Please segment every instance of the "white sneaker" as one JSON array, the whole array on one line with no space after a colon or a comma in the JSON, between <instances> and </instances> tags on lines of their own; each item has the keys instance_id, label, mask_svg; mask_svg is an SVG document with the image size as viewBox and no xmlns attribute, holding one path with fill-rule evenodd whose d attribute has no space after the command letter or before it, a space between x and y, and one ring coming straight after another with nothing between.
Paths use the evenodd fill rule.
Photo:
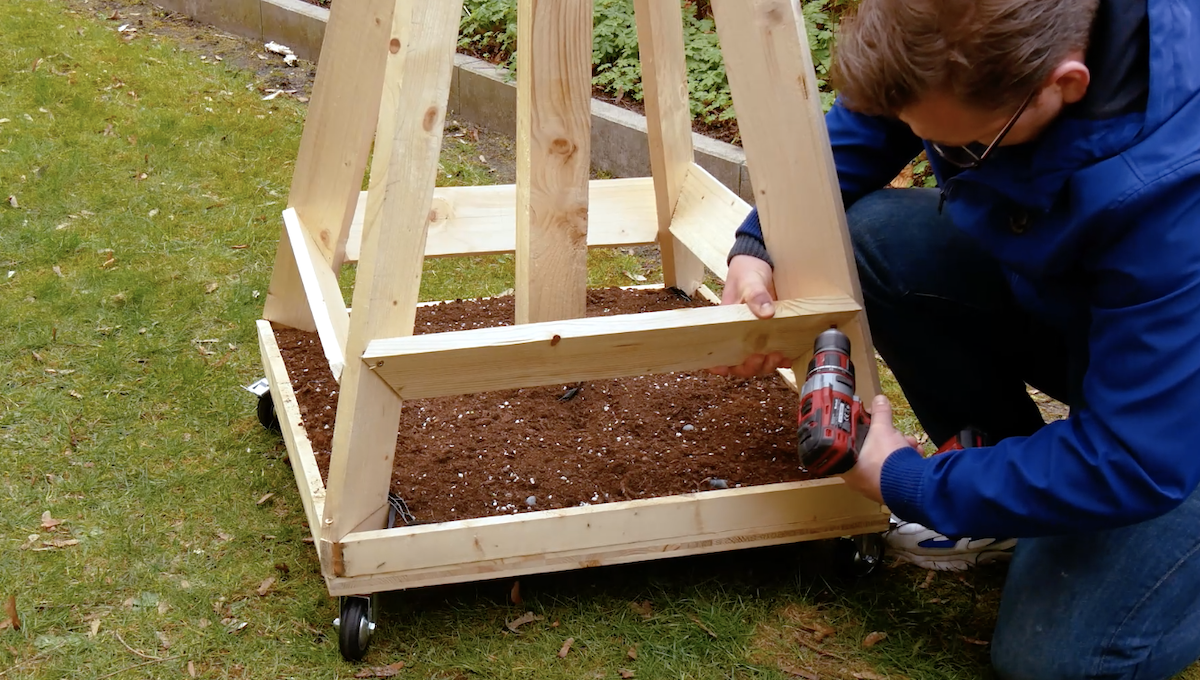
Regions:
<instances>
[{"instance_id":1,"label":"white sneaker","mask_svg":"<svg viewBox=\"0 0 1200 680\"><path fill-rule=\"evenodd\" d=\"M904 521L893 515L891 527L884 535L888 555L895 559L897 563L911 563L923 568L938 571L963 571L978 565L1009 559L1018 539L1012 538L965 538L953 539L916 523Z\"/></svg>"}]
</instances>

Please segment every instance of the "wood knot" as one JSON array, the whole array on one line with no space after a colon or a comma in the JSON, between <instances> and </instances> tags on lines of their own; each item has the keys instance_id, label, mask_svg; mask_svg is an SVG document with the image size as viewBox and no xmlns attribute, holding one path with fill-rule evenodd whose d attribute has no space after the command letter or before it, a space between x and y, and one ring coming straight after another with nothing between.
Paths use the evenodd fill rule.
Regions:
<instances>
[{"instance_id":1,"label":"wood knot","mask_svg":"<svg viewBox=\"0 0 1200 680\"><path fill-rule=\"evenodd\" d=\"M555 139L551 142L549 150L551 154L560 155L570 158L576 152L577 145L565 138L560 137Z\"/></svg>"},{"instance_id":2,"label":"wood knot","mask_svg":"<svg viewBox=\"0 0 1200 680\"><path fill-rule=\"evenodd\" d=\"M319 238L323 244L328 246L330 242L331 235L329 229L325 229L320 231Z\"/></svg>"},{"instance_id":3,"label":"wood knot","mask_svg":"<svg viewBox=\"0 0 1200 680\"><path fill-rule=\"evenodd\" d=\"M424 116L423 125L424 130L428 132L432 131L437 120L438 114L438 107L430 107L426 112Z\"/></svg>"},{"instance_id":4,"label":"wood knot","mask_svg":"<svg viewBox=\"0 0 1200 680\"><path fill-rule=\"evenodd\" d=\"M389 44L389 50L391 54L396 54L400 51L401 47L401 41L397 38L392 38Z\"/></svg>"}]
</instances>

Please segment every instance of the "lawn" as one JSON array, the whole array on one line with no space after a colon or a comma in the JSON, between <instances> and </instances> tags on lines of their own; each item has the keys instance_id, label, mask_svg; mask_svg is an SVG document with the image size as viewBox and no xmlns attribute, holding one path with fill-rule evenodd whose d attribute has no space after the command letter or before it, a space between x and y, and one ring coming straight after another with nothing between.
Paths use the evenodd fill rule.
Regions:
<instances>
[{"instance_id":1,"label":"lawn","mask_svg":"<svg viewBox=\"0 0 1200 680\"><path fill-rule=\"evenodd\" d=\"M342 662L331 626L337 603L327 595L283 446L254 417L254 398L241 387L263 375L253 331L264 300L306 106L294 97L264 98L262 79L139 24L146 7L132 3L117 14L80 0L7 0L0 16L0 353L0 603L0 678L346 678L377 674L371 668L403 663L397 678L986 678L988 640L1004 569L934 576L913 568L892 568L859 582L836 572L830 542L523 578L517 605L511 580L384 595L379 631L364 665ZM497 294L512 285L511 257L449 259L427 263L423 300ZM492 177L468 133L445 145L439 182L479 184ZM642 264L629 253L602 250L591 257L591 285L624 285ZM542 617L513 631L504 625L527 612Z\"/></svg>"}]
</instances>

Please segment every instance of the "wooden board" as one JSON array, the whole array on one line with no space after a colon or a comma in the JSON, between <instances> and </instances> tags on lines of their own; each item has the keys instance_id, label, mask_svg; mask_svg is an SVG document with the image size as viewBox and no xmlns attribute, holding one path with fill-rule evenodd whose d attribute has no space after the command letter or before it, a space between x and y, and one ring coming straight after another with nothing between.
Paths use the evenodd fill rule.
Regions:
<instances>
[{"instance_id":1,"label":"wooden board","mask_svg":"<svg viewBox=\"0 0 1200 680\"><path fill-rule=\"evenodd\" d=\"M342 265L345 241L361 187L379 110L386 57L390 53L393 12L396 0L354 0L332 8L323 43L321 64L316 77L295 167L288 205L296 210L306 227L310 229L326 263L336 271Z\"/></svg>"},{"instance_id":2,"label":"wooden board","mask_svg":"<svg viewBox=\"0 0 1200 680\"><path fill-rule=\"evenodd\" d=\"M413 29L404 63L404 88L397 93L395 126L380 221L364 233L364 257L359 263L345 355L358 358L371 338L412 334L425 246L425 227L432 196L441 144L462 0L411 3ZM346 367L341 384L331 460L324 520L326 540L334 542L354 530L383 527L386 516L386 497L393 462L401 405L399 397L360 361L351 361Z\"/></svg>"},{"instance_id":3,"label":"wooden board","mask_svg":"<svg viewBox=\"0 0 1200 680\"><path fill-rule=\"evenodd\" d=\"M403 48L409 44L411 33L412 4L416 0L395 0L396 4L393 14L392 37L386 62L383 89L368 182L368 190L361 192L349 227L346 242L346 261L358 261L361 246L364 221L371 221L371 229L376 228L381 219L389 166L393 158L392 148L404 71L408 50Z\"/></svg>"},{"instance_id":4,"label":"wooden board","mask_svg":"<svg viewBox=\"0 0 1200 680\"><path fill-rule=\"evenodd\" d=\"M587 567L880 531L886 528L888 518L881 506L853 493L838 478L807 482L785 483L476 519L358 533L347 536L340 547L341 561L335 566L330 585L335 588L355 582L355 577L372 577L377 587L404 587Z\"/></svg>"},{"instance_id":5,"label":"wooden board","mask_svg":"<svg viewBox=\"0 0 1200 680\"><path fill-rule=\"evenodd\" d=\"M780 298L841 294L862 300L849 235L799 0L713 0L712 4L767 249L775 263L775 290ZM864 313L856 324L852 338L852 357L858 369L858 393L867 402L879 391L878 375Z\"/></svg>"},{"instance_id":6,"label":"wooden board","mask_svg":"<svg viewBox=\"0 0 1200 680\"><path fill-rule=\"evenodd\" d=\"M824 328L849 321L862 308L847 296L780 301L774 319L757 320L745 305L685 309L480 329L371 341L362 361L405 400L556 383L693 370L740 362L747 354L779 351L792 358L811 351L812 338Z\"/></svg>"},{"instance_id":7,"label":"wooden board","mask_svg":"<svg viewBox=\"0 0 1200 680\"><path fill-rule=\"evenodd\" d=\"M282 229L276 253L263 311L263 318L289 327L308 332L316 332L316 327L299 272L294 249L288 236L286 224Z\"/></svg>"},{"instance_id":8,"label":"wooden board","mask_svg":"<svg viewBox=\"0 0 1200 680\"><path fill-rule=\"evenodd\" d=\"M323 515L326 491L311 445L305 431L299 406L273 331L270 322L260 319L256 324L261 355L275 409L310 530L315 542L321 539L321 519Z\"/></svg>"},{"instance_id":9,"label":"wooden board","mask_svg":"<svg viewBox=\"0 0 1200 680\"><path fill-rule=\"evenodd\" d=\"M634 0L650 158L657 195L658 239L665 285L692 294L703 281L705 273L702 261L686 248L680 248L669 230L683 183L694 160L681 6L679 2L658 0Z\"/></svg>"},{"instance_id":10,"label":"wooden board","mask_svg":"<svg viewBox=\"0 0 1200 680\"><path fill-rule=\"evenodd\" d=\"M465 186L435 188L428 229L425 257L510 253L516 250L516 185ZM654 181L650 178L621 178L589 181L588 248L653 244L659 233L655 213ZM367 210L367 192L363 192L351 229L346 251L348 262L358 261L363 223Z\"/></svg>"},{"instance_id":11,"label":"wooden board","mask_svg":"<svg viewBox=\"0 0 1200 680\"><path fill-rule=\"evenodd\" d=\"M334 379L339 380L345 364L343 349L346 345L349 323L349 318L336 276L323 258L310 233L305 230L294 209L288 208L283 214L288 243L291 248L313 322Z\"/></svg>"},{"instance_id":12,"label":"wooden board","mask_svg":"<svg viewBox=\"0 0 1200 680\"><path fill-rule=\"evenodd\" d=\"M736 230L751 209L747 203L698 165L692 164L681 189L681 194L670 229L675 238L689 251L694 254L719 278L724 281L728 273L727 256L734 243Z\"/></svg>"},{"instance_id":13,"label":"wooden board","mask_svg":"<svg viewBox=\"0 0 1200 680\"><path fill-rule=\"evenodd\" d=\"M592 0L518 0L518 32L521 38L518 60L516 276L516 323L521 324L585 316L587 278L588 182L590 167L590 125L592 38Z\"/></svg>"}]
</instances>

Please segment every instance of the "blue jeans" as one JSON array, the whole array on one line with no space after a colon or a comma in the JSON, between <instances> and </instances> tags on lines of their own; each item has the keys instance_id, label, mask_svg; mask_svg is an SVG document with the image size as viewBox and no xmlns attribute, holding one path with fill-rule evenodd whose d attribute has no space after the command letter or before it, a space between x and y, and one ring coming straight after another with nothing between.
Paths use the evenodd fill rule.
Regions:
<instances>
[{"instance_id":1,"label":"blue jeans","mask_svg":"<svg viewBox=\"0 0 1200 680\"><path fill-rule=\"evenodd\" d=\"M938 211L936 190L880 190L856 202L847 212L870 328L877 350L893 371L915 413L932 440L939 444L967 425L977 426L995 439L1030 434L1045 424L1026 390L1026 382L1067 403L1078 388L1068 368L1071 358L1061 333L1031 317L1015 303L1000 266ZM1008 572L992 647L992 661L998 675L1006 680L1047 680L1093 678L1154 679L1171 677L1200 657L1200 492L1195 492L1180 507L1161 517L1131 526L1099 532L1019 541Z\"/></svg>"}]
</instances>

